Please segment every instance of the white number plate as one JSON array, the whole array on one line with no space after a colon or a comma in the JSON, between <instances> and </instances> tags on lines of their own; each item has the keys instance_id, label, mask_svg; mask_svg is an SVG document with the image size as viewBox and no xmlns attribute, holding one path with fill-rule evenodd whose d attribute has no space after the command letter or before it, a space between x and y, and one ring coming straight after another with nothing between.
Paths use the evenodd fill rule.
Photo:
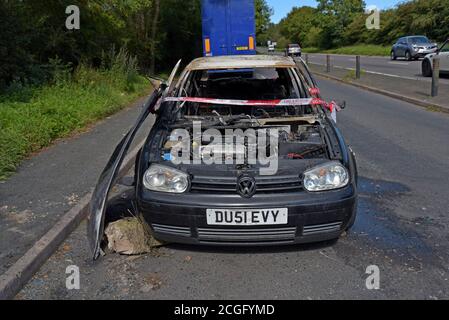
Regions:
<instances>
[{"instance_id":1,"label":"white number plate","mask_svg":"<svg viewBox=\"0 0 449 320\"><path fill-rule=\"evenodd\" d=\"M231 225L236 226L271 225L283 225L288 224L288 208L275 208L273 209L207 209L207 221L208 225Z\"/></svg>"}]
</instances>

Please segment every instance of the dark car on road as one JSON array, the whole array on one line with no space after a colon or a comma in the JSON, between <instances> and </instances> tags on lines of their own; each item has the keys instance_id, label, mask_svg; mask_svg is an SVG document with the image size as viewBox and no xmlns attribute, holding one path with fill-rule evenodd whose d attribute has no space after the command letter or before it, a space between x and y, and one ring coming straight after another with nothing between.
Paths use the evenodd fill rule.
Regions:
<instances>
[{"instance_id":1,"label":"dark car on road","mask_svg":"<svg viewBox=\"0 0 449 320\"><path fill-rule=\"evenodd\" d=\"M432 43L426 36L407 36L399 39L393 46L391 52L391 59L395 60L398 58L404 58L409 61L416 60L420 58L424 58L426 55L434 53L438 50L438 46L436 43Z\"/></svg>"},{"instance_id":2,"label":"dark car on road","mask_svg":"<svg viewBox=\"0 0 449 320\"><path fill-rule=\"evenodd\" d=\"M258 55L254 56L230 56L199 58L189 64L175 82L176 67L168 82L155 91L144 107L138 121L118 146L100 178L91 202L88 232L91 248L95 258L99 256L105 223L111 220L106 215L106 199L117 178L117 172L137 131L150 113L156 114L156 120L137 158L135 166L135 208L150 227L154 237L162 241L206 245L245 246L264 246L314 242L335 239L354 224L357 207L357 172L355 156L346 143L334 120L335 112L340 105L323 101L317 85L304 62L287 57Z\"/></svg>"}]
</instances>

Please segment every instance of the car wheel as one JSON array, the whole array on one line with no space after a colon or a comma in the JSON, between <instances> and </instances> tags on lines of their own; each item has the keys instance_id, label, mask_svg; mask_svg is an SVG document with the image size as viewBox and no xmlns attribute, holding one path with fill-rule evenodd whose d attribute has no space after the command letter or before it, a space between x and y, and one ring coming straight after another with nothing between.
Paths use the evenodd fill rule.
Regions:
<instances>
[{"instance_id":1,"label":"car wheel","mask_svg":"<svg viewBox=\"0 0 449 320\"><path fill-rule=\"evenodd\" d=\"M397 58L396 54L394 50L392 50L391 53L391 60L397 60Z\"/></svg>"},{"instance_id":2,"label":"car wheel","mask_svg":"<svg viewBox=\"0 0 449 320\"><path fill-rule=\"evenodd\" d=\"M432 75L432 68L429 60L427 59L423 61L422 66L422 75L425 77L431 77Z\"/></svg>"},{"instance_id":3,"label":"car wheel","mask_svg":"<svg viewBox=\"0 0 449 320\"><path fill-rule=\"evenodd\" d=\"M405 54L405 58L407 61L411 61L412 59L412 57L409 51L408 50Z\"/></svg>"}]
</instances>

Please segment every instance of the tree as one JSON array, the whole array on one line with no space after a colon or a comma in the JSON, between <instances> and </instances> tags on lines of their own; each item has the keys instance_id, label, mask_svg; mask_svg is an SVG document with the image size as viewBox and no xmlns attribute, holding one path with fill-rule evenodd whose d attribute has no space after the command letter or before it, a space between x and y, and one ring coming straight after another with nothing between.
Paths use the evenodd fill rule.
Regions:
<instances>
[{"instance_id":1,"label":"tree","mask_svg":"<svg viewBox=\"0 0 449 320\"><path fill-rule=\"evenodd\" d=\"M318 11L322 13L325 17L322 21L321 25L323 37L322 46L327 48L339 46L344 44L343 34L346 28L354 19L357 15L364 12L365 6L365 2L362 0L318 0Z\"/></svg>"},{"instance_id":2,"label":"tree","mask_svg":"<svg viewBox=\"0 0 449 320\"><path fill-rule=\"evenodd\" d=\"M303 46L308 46L313 45L307 42L311 29L318 25L318 21L319 17L317 10L314 8L305 6L298 8L293 8L291 12L287 16L280 24L281 26L281 32L284 36L289 38L292 42L301 44Z\"/></svg>"},{"instance_id":3,"label":"tree","mask_svg":"<svg viewBox=\"0 0 449 320\"><path fill-rule=\"evenodd\" d=\"M151 58L150 69L150 73L153 74L155 73L156 50L156 46L157 44L156 39L158 23L160 10L160 0L155 0L154 3L154 12L152 29L151 38Z\"/></svg>"},{"instance_id":4,"label":"tree","mask_svg":"<svg viewBox=\"0 0 449 320\"><path fill-rule=\"evenodd\" d=\"M156 69L163 70L171 69L178 60L182 58L184 62L187 62L195 57L201 56L202 52L202 36L201 13L201 0L163 0L161 3L161 18L158 36L158 52Z\"/></svg>"},{"instance_id":5,"label":"tree","mask_svg":"<svg viewBox=\"0 0 449 320\"><path fill-rule=\"evenodd\" d=\"M256 37L259 44L264 44L268 40L267 35L267 31L270 25L271 17L274 13L273 9L269 6L266 0L255 0L255 7L256 33Z\"/></svg>"}]
</instances>

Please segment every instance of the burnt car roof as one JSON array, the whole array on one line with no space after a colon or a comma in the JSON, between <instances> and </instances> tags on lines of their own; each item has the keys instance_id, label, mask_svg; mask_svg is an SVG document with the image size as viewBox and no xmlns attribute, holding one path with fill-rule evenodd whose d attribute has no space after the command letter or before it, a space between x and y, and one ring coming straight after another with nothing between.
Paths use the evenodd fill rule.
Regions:
<instances>
[{"instance_id":1,"label":"burnt car roof","mask_svg":"<svg viewBox=\"0 0 449 320\"><path fill-rule=\"evenodd\" d=\"M260 55L242 55L238 56L228 56L208 57L204 57L193 60L185 69L189 71L200 70L229 69L254 68L292 68L296 66L295 62L291 58L282 56Z\"/></svg>"}]
</instances>

